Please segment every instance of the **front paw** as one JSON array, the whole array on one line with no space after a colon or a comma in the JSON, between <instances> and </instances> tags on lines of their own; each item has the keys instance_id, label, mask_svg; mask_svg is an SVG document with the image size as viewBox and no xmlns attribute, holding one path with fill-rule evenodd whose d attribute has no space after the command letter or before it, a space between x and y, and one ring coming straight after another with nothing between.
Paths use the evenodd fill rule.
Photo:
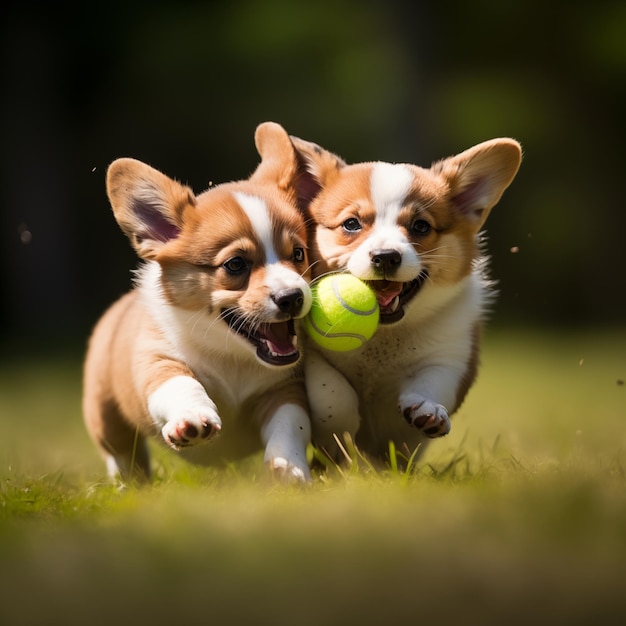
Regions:
<instances>
[{"instance_id":1,"label":"front paw","mask_svg":"<svg viewBox=\"0 0 626 626\"><path fill-rule=\"evenodd\" d=\"M166 443L175 449L195 446L209 441L215 437L221 429L221 423L217 415L213 416L192 415L187 417L169 421L164 425L161 431L163 437Z\"/></svg>"},{"instance_id":2,"label":"front paw","mask_svg":"<svg viewBox=\"0 0 626 626\"><path fill-rule=\"evenodd\" d=\"M301 466L295 463L289 462L286 458L280 457L276 457L269 460L267 464L271 474L278 481L285 484L292 484L296 483L303 484L311 481L311 476L308 466Z\"/></svg>"},{"instance_id":3,"label":"front paw","mask_svg":"<svg viewBox=\"0 0 626 626\"><path fill-rule=\"evenodd\" d=\"M221 422L215 403L208 397L204 388L197 380L189 376L181 375L172 377L160 385L148 398L148 410L155 423L161 427L161 433L164 440L167 444L176 449L192 446L211 440L221 430Z\"/></svg>"},{"instance_id":4,"label":"front paw","mask_svg":"<svg viewBox=\"0 0 626 626\"><path fill-rule=\"evenodd\" d=\"M423 400L410 406L403 408L402 413L405 419L408 423L424 433L428 438L437 438L448 434L451 427L450 420L447 411L443 406L427 400Z\"/></svg>"}]
</instances>

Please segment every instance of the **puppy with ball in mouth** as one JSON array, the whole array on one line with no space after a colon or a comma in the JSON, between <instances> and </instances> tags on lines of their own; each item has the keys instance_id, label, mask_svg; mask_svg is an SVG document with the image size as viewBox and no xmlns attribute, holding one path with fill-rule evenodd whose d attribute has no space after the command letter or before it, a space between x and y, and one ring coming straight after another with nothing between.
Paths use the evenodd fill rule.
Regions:
<instances>
[{"instance_id":1,"label":"puppy with ball in mouth","mask_svg":"<svg viewBox=\"0 0 626 626\"><path fill-rule=\"evenodd\" d=\"M363 453L385 462L391 441L406 459L425 449L427 442L450 432L450 416L458 409L476 376L484 311L494 295L485 274L486 260L482 250L480 232L490 212L515 177L521 162L521 145L510 138L491 139L424 169L415 165L374 162L349 165L322 147L295 137L290 138L300 174L294 178L294 189L309 225L309 246L314 279L332 272L347 272L364 282L375 292L379 310L379 327L369 341L352 351L338 351L310 340L306 346L305 375L312 420L313 442L337 459L341 457L337 442L347 433Z\"/></svg>"}]
</instances>

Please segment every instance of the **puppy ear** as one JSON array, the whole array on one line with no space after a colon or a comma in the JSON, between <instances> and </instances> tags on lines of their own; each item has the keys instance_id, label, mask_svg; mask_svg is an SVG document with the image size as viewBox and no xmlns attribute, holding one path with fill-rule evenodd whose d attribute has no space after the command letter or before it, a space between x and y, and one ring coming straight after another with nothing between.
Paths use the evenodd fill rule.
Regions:
<instances>
[{"instance_id":1,"label":"puppy ear","mask_svg":"<svg viewBox=\"0 0 626 626\"><path fill-rule=\"evenodd\" d=\"M115 160L109 167L107 173L107 193L117 222L129 238L138 255L145 259L154 259L165 243L177 237L183 224L183 215L186 208L195 205L196 201L191 190L142 162L127 158Z\"/></svg>"},{"instance_id":2,"label":"puppy ear","mask_svg":"<svg viewBox=\"0 0 626 626\"><path fill-rule=\"evenodd\" d=\"M274 184L287 193L295 195L300 208L305 209L312 198L319 192L320 186L313 183L289 136L282 126L273 122L265 122L258 126L255 133L255 144L262 160L250 179L252 181Z\"/></svg>"},{"instance_id":3,"label":"puppy ear","mask_svg":"<svg viewBox=\"0 0 626 626\"><path fill-rule=\"evenodd\" d=\"M257 127L255 135L255 143L262 160L250 180L277 184L282 190L295 192L300 207L305 208L337 171L345 165L339 158L314 144L289 135L282 126L273 122L264 122Z\"/></svg>"},{"instance_id":4,"label":"puppy ear","mask_svg":"<svg viewBox=\"0 0 626 626\"><path fill-rule=\"evenodd\" d=\"M312 201L322 188L328 186L338 175L340 170L347 165L341 158L317 145L294 136L289 136L299 164L297 185L298 195L301 202L307 205Z\"/></svg>"},{"instance_id":5,"label":"puppy ear","mask_svg":"<svg viewBox=\"0 0 626 626\"><path fill-rule=\"evenodd\" d=\"M444 160L434 165L432 169L446 178L450 186L450 199L460 212L476 223L477 230L484 224L492 207L496 205L505 190L513 180L520 166L522 155L521 145L516 141L508 138L500 138L481 143L455 156Z\"/></svg>"},{"instance_id":6,"label":"puppy ear","mask_svg":"<svg viewBox=\"0 0 626 626\"><path fill-rule=\"evenodd\" d=\"M255 133L255 145L262 160L250 179L254 181L274 183L284 190L290 187L296 175L297 165L296 155L287 133L282 126L273 122L265 122L258 126Z\"/></svg>"}]
</instances>

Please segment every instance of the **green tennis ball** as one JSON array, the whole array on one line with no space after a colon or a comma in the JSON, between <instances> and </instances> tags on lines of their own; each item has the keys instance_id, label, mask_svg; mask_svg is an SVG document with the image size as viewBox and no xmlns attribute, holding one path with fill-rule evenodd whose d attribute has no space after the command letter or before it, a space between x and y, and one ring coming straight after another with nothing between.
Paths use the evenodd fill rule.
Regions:
<instances>
[{"instance_id":1,"label":"green tennis ball","mask_svg":"<svg viewBox=\"0 0 626 626\"><path fill-rule=\"evenodd\" d=\"M374 335L379 323L379 308L374 291L365 283L351 274L338 273L325 276L311 285L313 298L311 310L305 318L305 327L310 337L319 345L332 351L345 352L359 348Z\"/></svg>"}]
</instances>

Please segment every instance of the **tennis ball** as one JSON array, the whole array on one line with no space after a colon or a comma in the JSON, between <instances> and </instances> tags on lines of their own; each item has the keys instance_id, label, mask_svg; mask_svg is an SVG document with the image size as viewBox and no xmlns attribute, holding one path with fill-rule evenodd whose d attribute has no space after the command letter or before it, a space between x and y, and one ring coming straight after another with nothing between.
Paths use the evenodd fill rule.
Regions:
<instances>
[{"instance_id":1,"label":"tennis ball","mask_svg":"<svg viewBox=\"0 0 626 626\"><path fill-rule=\"evenodd\" d=\"M374 335L379 323L379 308L374 291L365 283L349 273L339 273L325 276L311 285L313 300L311 309L304 321L309 336L319 345L332 351L345 352L359 348Z\"/></svg>"}]
</instances>

